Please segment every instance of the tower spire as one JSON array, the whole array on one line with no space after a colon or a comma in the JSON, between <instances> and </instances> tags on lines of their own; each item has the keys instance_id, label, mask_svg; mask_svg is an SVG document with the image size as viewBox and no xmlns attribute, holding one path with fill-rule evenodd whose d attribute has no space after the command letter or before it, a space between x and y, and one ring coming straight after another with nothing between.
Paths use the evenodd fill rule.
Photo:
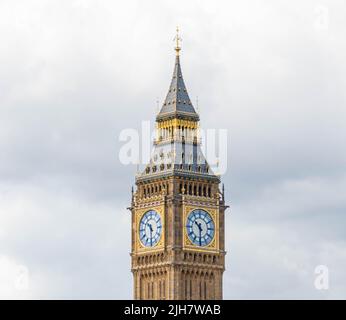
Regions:
<instances>
[{"instance_id":1,"label":"tower spire","mask_svg":"<svg viewBox=\"0 0 346 320\"><path fill-rule=\"evenodd\" d=\"M187 118L198 121L199 117L190 100L183 78L180 63L180 58L179 54L181 49L181 39L179 35L179 29L178 26L176 30L177 32L174 40L176 44L175 49L176 53L175 62L171 83L167 94L161 109L157 116L156 120L161 120L176 117L180 117Z\"/></svg>"},{"instance_id":2,"label":"tower spire","mask_svg":"<svg viewBox=\"0 0 346 320\"><path fill-rule=\"evenodd\" d=\"M176 35L174 39L176 43L175 52L176 50L176 55L179 56L179 53L181 49L180 43L182 39L180 38L179 33L179 28L177 25L176 30Z\"/></svg>"}]
</instances>

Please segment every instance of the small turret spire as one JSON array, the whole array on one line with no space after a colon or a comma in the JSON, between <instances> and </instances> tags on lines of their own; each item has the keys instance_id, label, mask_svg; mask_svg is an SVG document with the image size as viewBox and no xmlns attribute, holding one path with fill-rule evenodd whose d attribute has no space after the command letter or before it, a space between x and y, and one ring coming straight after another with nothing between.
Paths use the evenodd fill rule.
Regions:
<instances>
[{"instance_id":1,"label":"small turret spire","mask_svg":"<svg viewBox=\"0 0 346 320\"><path fill-rule=\"evenodd\" d=\"M175 46L176 55L179 56L179 53L181 49L180 42L182 40L179 35L179 28L177 25L176 30L176 35L174 39L176 42L176 48Z\"/></svg>"}]
</instances>

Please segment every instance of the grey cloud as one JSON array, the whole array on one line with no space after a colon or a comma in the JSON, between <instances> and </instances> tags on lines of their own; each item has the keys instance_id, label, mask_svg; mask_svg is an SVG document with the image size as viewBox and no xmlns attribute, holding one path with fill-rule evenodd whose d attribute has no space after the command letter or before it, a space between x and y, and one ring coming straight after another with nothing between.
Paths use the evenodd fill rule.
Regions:
<instances>
[{"instance_id":1,"label":"grey cloud","mask_svg":"<svg viewBox=\"0 0 346 320\"><path fill-rule=\"evenodd\" d=\"M31 1L1 1L0 8L0 219L0 283L7 283L0 292L0 297L63 298L131 298L130 231L128 207L136 167L122 165L117 156L122 143L117 139L122 129L140 128L142 119L154 121L157 97L162 102L169 86L174 60L172 40L176 24L181 26L183 42L181 63L186 85L193 104L198 96L202 128L225 128L229 130L228 170L223 179L231 209L227 217L227 267L224 292L226 298L345 298L346 282L342 272L345 266L345 203L344 198L346 153L345 148L345 80L344 3L322 3L329 11L329 26L325 29L316 27L316 5L314 1L271 2L242 1L237 3L201 1L198 6L185 2L130 1L120 4L113 1ZM32 284L28 292L17 292L5 276L18 265L28 265ZM317 263L330 266L331 286L327 293L313 289L314 269Z\"/></svg>"}]
</instances>

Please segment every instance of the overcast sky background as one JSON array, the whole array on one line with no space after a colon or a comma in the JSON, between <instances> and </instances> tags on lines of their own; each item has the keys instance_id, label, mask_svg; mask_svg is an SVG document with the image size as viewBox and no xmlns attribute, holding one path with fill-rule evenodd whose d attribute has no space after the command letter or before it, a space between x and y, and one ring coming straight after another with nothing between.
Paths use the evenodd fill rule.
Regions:
<instances>
[{"instance_id":1,"label":"overcast sky background","mask_svg":"<svg viewBox=\"0 0 346 320\"><path fill-rule=\"evenodd\" d=\"M119 133L126 128L140 128L142 120L154 121L157 98L162 102L168 90L174 63L173 39L176 25L180 25L183 44L181 61L184 78L192 101L198 96L202 128L228 128L228 171L223 177L228 203L232 205L226 216L226 271L224 275L224 299L280 298L313 299L346 298L346 147L346 89L346 2L342 0L318 1L249 1L87 1L0 0L0 298L91 298L132 299L132 276L130 272L130 215L127 210L136 167L122 165L119 160ZM329 290L316 290L314 269L319 264L329 268ZM24 286L20 277L28 272L29 280Z\"/></svg>"}]
</instances>

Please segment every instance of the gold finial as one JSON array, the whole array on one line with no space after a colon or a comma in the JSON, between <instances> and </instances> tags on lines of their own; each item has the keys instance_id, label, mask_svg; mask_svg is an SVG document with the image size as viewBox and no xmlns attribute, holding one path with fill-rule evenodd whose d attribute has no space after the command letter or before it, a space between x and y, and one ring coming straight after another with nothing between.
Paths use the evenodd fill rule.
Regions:
<instances>
[{"instance_id":1,"label":"gold finial","mask_svg":"<svg viewBox=\"0 0 346 320\"><path fill-rule=\"evenodd\" d=\"M179 51L181 50L180 41L182 40L179 35L179 29L177 25L176 31L176 35L174 39L176 42L176 48L175 46L176 55L179 56Z\"/></svg>"}]
</instances>

